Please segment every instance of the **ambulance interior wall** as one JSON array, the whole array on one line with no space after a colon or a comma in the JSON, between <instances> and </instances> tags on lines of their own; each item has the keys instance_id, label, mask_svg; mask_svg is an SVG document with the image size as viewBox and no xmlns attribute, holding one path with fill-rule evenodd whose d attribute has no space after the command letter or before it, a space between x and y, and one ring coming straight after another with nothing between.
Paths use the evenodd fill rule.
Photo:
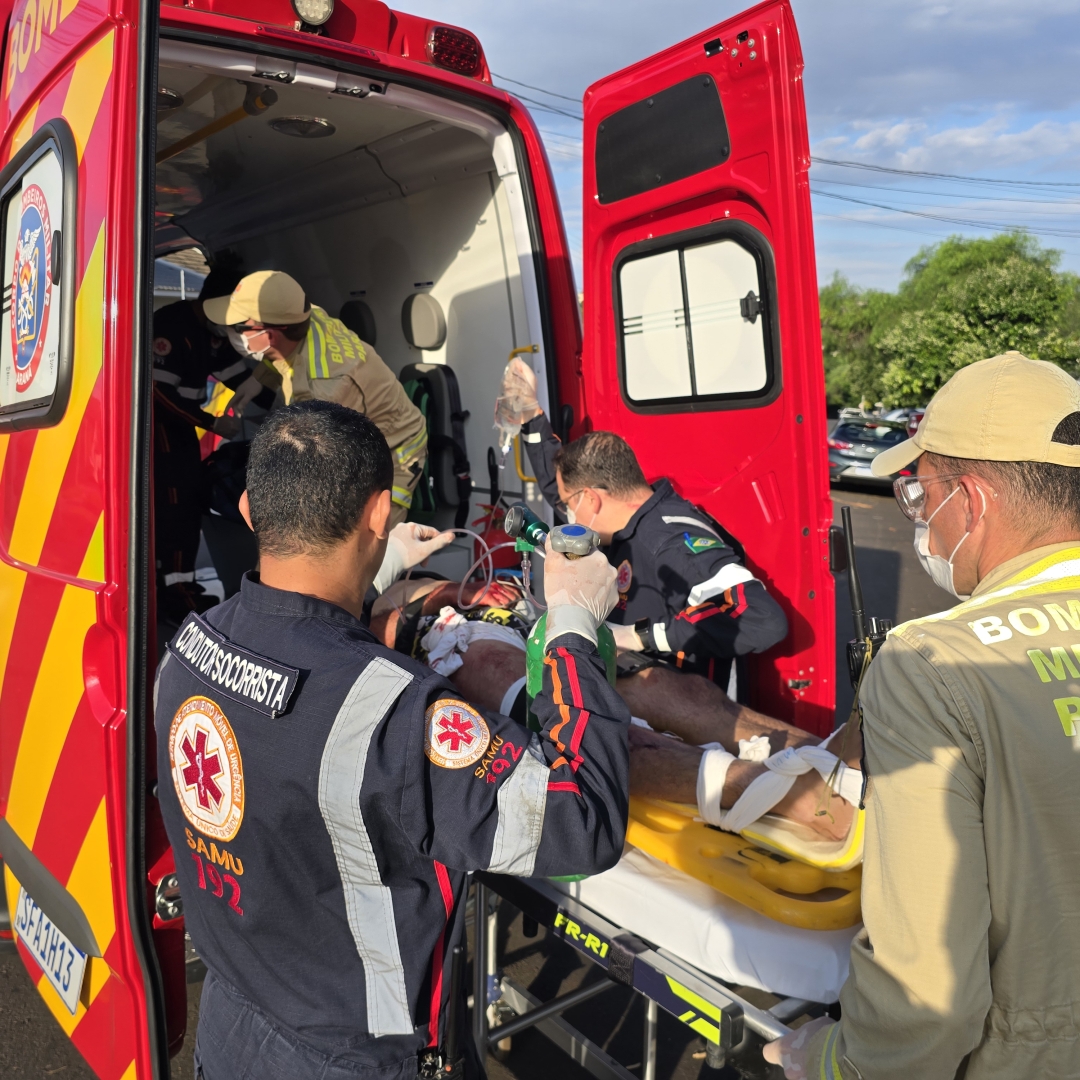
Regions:
<instances>
[{"instance_id":1,"label":"ambulance interior wall","mask_svg":"<svg viewBox=\"0 0 1080 1080\"><path fill-rule=\"evenodd\" d=\"M269 232L235 245L247 271L273 268L288 271L303 284L311 300L335 316L349 299L361 299L372 309L376 325L376 351L396 373L411 363L446 363L458 376L463 408L472 414L465 424L467 450L475 487L468 524L482 516L480 506L488 501L487 447L497 447L497 434L492 423L496 395L510 349L540 341L540 328L529 323L505 188L493 171L293 228ZM402 305L413 292L429 292L440 304L447 320L446 342L437 350L421 350L408 345L402 326ZM470 540L460 537L453 550L429 565L449 577L461 577L472 560ZM524 489L511 460L500 474L500 486L510 494ZM453 510L441 512L439 525L452 525Z\"/></svg>"}]
</instances>

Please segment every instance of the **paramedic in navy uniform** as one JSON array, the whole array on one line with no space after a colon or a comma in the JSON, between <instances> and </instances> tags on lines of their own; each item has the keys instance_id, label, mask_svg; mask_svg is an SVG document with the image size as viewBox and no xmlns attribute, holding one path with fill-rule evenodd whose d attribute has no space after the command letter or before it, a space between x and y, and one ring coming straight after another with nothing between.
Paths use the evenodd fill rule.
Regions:
<instances>
[{"instance_id":1,"label":"paramedic in navy uniform","mask_svg":"<svg viewBox=\"0 0 1080 1080\"><path fill-rule=\"evenodd\" d=\"M432 669L378 644L361 620L365 592L425 555L386 559L394 464L386 441L369 418L335 403L310 400L273 413L253 440L242 507L258 539L261 569L244 577L241 592L201 617L191 614L171 643L157 673L155 704L161 810L175 855L190 939L207 966L196 1044L196 1075L205 1080L413 1080L436 1075L447 1038L447 1014L456 1011L466 1076L483 1076L460 1001L454 1011L448 1002L453 948L462 940L466 871L485 869L524 876L600 873L621 856L628 807L628 709L608 684L596 648L596 628L615 602L614 571L599 553L574 562L549 551L546 564L547 642L544 687L533 706L544 727L539 736L500 714L475 709Z\"/></svg>"},{"instance_id":2,"label":"paramedic in navy uniform","mask_svg":"<svg viewBox=\"0 0 1080 1080\"><path fill-rule=\"evenodd\" d=\"M537 402L535 373L518 357L509 365L497 406L497 422L521 423L521 435L544 497L569 519L597 530L616 573L619 600L610 625L619 649L645 654L645 663L659 661L665 667L698 674L726 690L735 659L768 649L787 636L787 620L781 608L742 562L731 538L714 520L677 494L667 478L649 486L631 447L614 432L593 431L563 447ZM635 714L659 722L670 708L672 687L663 668L634 666L640 659L620 660L619 690ZM713 688L681 682L677 691L679 702L692 695L694 707L724 707L724 700ZM738 685L738 700L746 700L745 685Z\"/></svg>"}]
</instances>

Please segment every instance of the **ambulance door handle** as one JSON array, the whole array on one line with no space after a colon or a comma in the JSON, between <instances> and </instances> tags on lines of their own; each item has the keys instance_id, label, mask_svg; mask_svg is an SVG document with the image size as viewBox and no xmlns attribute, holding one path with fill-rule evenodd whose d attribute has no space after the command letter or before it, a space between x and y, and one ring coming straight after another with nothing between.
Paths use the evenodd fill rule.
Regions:
<instances>
[{"instance_id":1,"label":"ambulance door handle","mask_svg":"<svg viewBox=\"0 0 1080 1080\"><path fill-rule=\"evenodd\" d=\"M111 631L98 622L89 628L83 643L83 673L87 699L93 714L100 724L106 724L118 710L117 646L115 637Z\"/></svg>"}]
</instances>

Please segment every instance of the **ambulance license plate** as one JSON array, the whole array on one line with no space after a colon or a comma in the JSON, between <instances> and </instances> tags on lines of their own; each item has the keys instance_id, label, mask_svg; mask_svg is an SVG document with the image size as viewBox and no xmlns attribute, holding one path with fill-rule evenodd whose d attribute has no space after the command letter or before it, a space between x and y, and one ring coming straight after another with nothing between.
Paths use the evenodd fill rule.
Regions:
<instances>
[{"instance_id":1,"label":"ambulance license plate","mask_svg":"<svg viewBox=\"0 0 1080 1080\"><path fill-rule=\"evenodd\" d=\"M13 927L27 949L34 958L71 1013L75 1015L86 967L87 956L70 942L67 938L51 921L24 888L21 887Z\"/></svg>"}]
</instances>

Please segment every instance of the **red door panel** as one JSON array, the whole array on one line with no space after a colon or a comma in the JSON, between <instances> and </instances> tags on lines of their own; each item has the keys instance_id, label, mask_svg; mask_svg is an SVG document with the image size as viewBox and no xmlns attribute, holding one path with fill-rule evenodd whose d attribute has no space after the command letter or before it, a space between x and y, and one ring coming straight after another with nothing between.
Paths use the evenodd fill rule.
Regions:
<instances>
[{"instance_id":1,"label":"red door panel","mask_svg":"<svg viewBox=\"0 0 1080 1080\"><path fill-rule=\"evenodd\" d=\"M789 3L767 2L592 86L585 94L584 214L585 354L581 371L586 413L578 429L616 429L633 444L650 479L667 475L683 495L708 510L745 545L748 564L785 608L791 628L788 639L752 662L751 700L757 708L820 732L831 730L834 700L833 581L827 564L827 537L832 515L829 497L819 319L808 181L809 153L801 82L803 62Z\"/></svg>"}]
</instances>

